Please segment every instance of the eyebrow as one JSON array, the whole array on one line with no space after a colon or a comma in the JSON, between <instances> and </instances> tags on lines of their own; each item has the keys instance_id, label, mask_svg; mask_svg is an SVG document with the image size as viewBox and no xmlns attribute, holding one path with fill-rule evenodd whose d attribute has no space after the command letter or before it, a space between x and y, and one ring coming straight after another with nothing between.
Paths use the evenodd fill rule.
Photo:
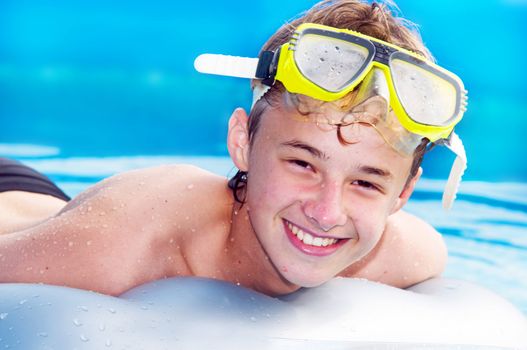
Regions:
<instances>
[{"instance_id":1,"label":"eyebrow","mask_svg":"<svg viewBox=\"0 0 527 350\"><path fill-rule=\"evenodd\" d=\"M363 165L358 168L359 171L366 174L378 176L384 178L388 180L392 179L393 177L392 173L389 170L376 167Z\"/></svg>"},{"instance_id":2,"label":"eyebrow","mask_svg":"<svg viewBox=\"0 0 527 350\"><path fill-rule=\"evenodd\" d=\"M303 150L308 152L315 157L323 160L327 160L330 158L325 153L310 145L300 141L296 140L292 140L290 141L284 142L279 145L281 146L290 147Z\"/></svg>"}]
</instances>

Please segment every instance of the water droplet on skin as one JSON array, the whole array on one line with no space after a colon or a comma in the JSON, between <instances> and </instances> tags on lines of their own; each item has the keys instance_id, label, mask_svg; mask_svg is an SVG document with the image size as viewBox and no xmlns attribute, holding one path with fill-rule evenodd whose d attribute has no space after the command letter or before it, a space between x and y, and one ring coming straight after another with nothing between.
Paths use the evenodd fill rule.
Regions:
<instances>
[{"instance_id":1,"label":"water droplet on skin","mask_svg":"<svg viewBox=\"0 0 527 350\"><path fill-rule=\"evenodd\" d=\"M90 339L86 336L82 334L80 336L81 341L86 342L90 341L88 340Z\"/></svg>"},{"instance_id":2,"label":"water droplet on skin","mask_svg":"<svg viewBox=\"0 0 527 350\"><path fill-rule=\"evenodd\" d=\"M86 245L90 246L92 243L92 241L90 240L86 242Z\"/></svg>"},{"instance_id":3,"label":"water droplet on skin","mask_svg":"<svg viewBox=\"0 0 527 350\"><path fill-rule=\"evenodd\" d=\"M85 306L79 306L78 308L83 311L86 312L88 311L88 308Z\"/></svg>"},{"instance_id":4,"label":"water droplet on skin","mask_svg":"<svg viewBox=\"0 0 527 350\"><path fill-rule=\"evenodd\" d=\"M109 308L108 311L113 314L117 313L116 312L116 310L112 308Z\"/></svg>"},{"instance_id":5,"label":"water droplet on skin","mask_svg":"<svg viewBox=\"0 0 527 350\"><path fill-rule=\"evenodd\" d=\"M74 320L73 318L73 324L78 327L82 326L82 322L79 320L75 318Z\"/></svg>"},{"instance_id":6,"label":"water droplet on skin","mask_svg":"<svg viewBox=\"0 0 527 350\"><path fill-rule=\"evenodd\" d=\"M91 207L93 206L88 206L87 211L90 212L91 212L93 208Z\"/></svg>"},{"instance_id":7,"label":"water droplet on skin","mask_svg":"<svg viewBox=\"0 0 527 350\"><path fill-rule=\"evenodd\" d=\"M250 319L252 322L256 322L257 319L255 318L257 317L251 316Z\"/></svg>"},{"instance_id":8,"label":"water droplet on skin","mask_svg":"<svg viewBox=\"0 0 527 350\"><path fill-rule=\"evenodd\" d=\"M19 304L20 305L24 305L27 301L27 299L24 299L20 301Z\"/></svg>"},{"instance_id":9,"label":"water droplet on skin","mask_svg":"<svg viewBox=\"0 0 527 350\"><path fill-rule=\"evenodd\" d=\"M187 184L187 189L190 190L192 190L194 188L194 184L189 184L188 186Z\"/></svg>"},{"instance_id":10,"label":"water droplet on skin","mask_svg":"<svg viewBox=\"0 0 527 350\"><path fill-rule=\"evenodd\" d=\"M37 334L39 335L38 336L42 337L46 337L49 335L45 332L41 332Z\"/></svg>"},{"instance_id":11,"label":"water droplet on skin","mask_svg":"<svg viewBox=\"0 0 527 350\"><path fill-rule=\"evenodd\" d=\"M107 339L109 340L106 340L105 345L107 347L111 347L112 345L112 344L111 340Z\"/></svg>"},{"instance_id":12,"label":"water droplet on skin","mask_svg":"<svg viewBox=\"0 0 527 350\"><path fill-rule=\"evenodd\" d=\"M106 327L105 328L105 324L100 324L98 327L99 331L105 331Z\"/></svg>"},{"instance_id":13,"label":"water droplet on skin","mask_svg":"<svg viewBox=\"0 0 527 350\"><path fill-rule=\"evenodd\" d=\"M9 313L0 313L0 320L3 320L7 318L8 314Z\"/></svg>"}]
</instances>

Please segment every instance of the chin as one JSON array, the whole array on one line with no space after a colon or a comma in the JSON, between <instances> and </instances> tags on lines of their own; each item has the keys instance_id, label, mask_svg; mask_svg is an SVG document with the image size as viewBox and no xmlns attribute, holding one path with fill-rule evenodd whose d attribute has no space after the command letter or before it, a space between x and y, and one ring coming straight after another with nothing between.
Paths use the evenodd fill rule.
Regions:
<instances>
[{"instance_id":1,"label":"chin","mask_svg":"<svg viewBox=\"0 0 527 350\"><path fill-rule=\"evenodd\" d=\"M288 281L300 287L309 288L315 287L319 286L328 281L332 279L335 276L310 276L305 273L294 273L288 272L290 273L282 273L282 276Z\"/></svg>"}]
</instances>

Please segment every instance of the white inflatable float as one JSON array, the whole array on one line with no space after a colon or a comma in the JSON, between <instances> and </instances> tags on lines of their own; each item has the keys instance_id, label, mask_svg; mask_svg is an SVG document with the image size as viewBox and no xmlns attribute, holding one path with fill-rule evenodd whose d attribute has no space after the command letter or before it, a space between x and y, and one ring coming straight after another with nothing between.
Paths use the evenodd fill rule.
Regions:
<instances>
[{"instance_id":1,"label":"white inflatable float","mask_svg":"<svg viewBox=\"0 0 527 350\"><path fill-rule=\"evenodd\" d=\"M282 298L272 298L225 282L196 278L178 278L152 282L131 290L119 297L113 297L71 288L31 284L0 284L0 349L157 349L409 349L527 349L527 321L522 313L504 299L480 287L459 280L433 279L405 290L363 280L349 279L335 279L318 288L305 289Z\"/></svg>"}]
</instances>

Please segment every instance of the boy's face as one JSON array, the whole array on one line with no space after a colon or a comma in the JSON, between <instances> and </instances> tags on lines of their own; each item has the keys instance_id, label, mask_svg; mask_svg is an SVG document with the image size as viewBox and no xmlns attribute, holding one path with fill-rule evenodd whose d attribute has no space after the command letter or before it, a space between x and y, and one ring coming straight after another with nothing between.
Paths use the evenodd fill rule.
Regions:
<instances>
[{"instance_id":1,"label":"boy's face","mask_svg":"<svg viewBox=\"0 0 527 350\"><path fill-rule=\"evenodd\" d=\"M247 158L248 177L247 202L251 224L260 243L274 265L289 282L305 287L316 286L330 279L372 250L383 233L388 216L400 208L407 200L413 188L413 184L405 188L413 157L403 157L386 144L383 139L370 125L355 125L359 133L355 143L344 145L339 142L336 129L322 131L315 123L299 121L294 111L279 108L266 108Z\"/></svg>"}]
</instances>

